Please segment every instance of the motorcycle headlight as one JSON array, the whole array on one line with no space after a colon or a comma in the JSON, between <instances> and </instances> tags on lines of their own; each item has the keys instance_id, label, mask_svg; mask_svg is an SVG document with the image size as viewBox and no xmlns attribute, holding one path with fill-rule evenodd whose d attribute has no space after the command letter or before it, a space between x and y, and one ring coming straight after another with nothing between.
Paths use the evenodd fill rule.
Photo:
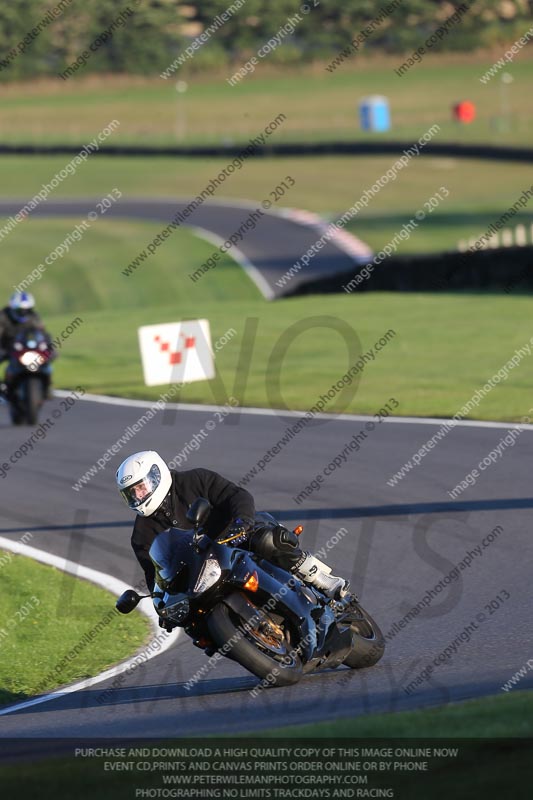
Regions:
<instances>
[{"instance_id":1,"label":"motorcycle headlight","mask_svg":"<svg viewBox=\"0 0 533 800\"><path fill-rule=\"evenodd\" d=\"M218 581L222 573L222 572L219 562L215 559L211 558L206 560L194 587L194 592L204 592Z\"/></svg>"},{"instance_id":2,"label":"motorcycle headlight","mask_svg":"<svg viewBox=\"0 0 533 800\"><path fill-rule=\"evenodd\" d=\"M19 361L26 367L30 369L36 369L44 363L44 359L39 353L27 351L20 356Z\"/></svg>"},{"instance_id":3,"label":"motorcycle headlight","mask_svg":"<svg viewBox=\"0 0 533 800\"><path fill-rule=\"evenodd\" d=\"M159 611L161 617L170 619L176 623L181 624L186 619L190 612L190 604L188 598L184 598L175 603L167 606Z\"/></svg>"}]
</instances>

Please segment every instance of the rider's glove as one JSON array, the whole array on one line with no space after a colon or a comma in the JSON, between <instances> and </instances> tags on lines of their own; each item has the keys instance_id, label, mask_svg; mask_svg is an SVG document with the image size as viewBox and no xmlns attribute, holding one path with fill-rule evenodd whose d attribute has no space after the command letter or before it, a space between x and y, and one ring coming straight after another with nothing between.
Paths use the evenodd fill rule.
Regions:
<instances>
[{"instance_id":1,"label":"rider's glove","mask_svg":"<svg viewBox=\"0 0 533 800\"><path fill-rule=\"evenodd\" d=\"M239 517L234 520L225 532L223 536L223 541L226 542L232 546L240 546L248 540L248 536L254 525L254 520L246 517Z\"/></svg>"}]
</instances>

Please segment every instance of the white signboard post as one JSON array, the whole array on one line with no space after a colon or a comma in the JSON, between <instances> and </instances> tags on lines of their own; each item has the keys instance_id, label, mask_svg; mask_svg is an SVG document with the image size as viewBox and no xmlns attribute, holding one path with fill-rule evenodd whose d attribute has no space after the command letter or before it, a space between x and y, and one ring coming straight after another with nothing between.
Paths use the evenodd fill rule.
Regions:
<instances>
[{"instance_id":1,"label":"white signboard post","mask_svg":"<svg viewBox=\"0 0 533 800\"><path fill-rule=\"evenodd\" d=\"M139 341L145 384L149 386L190 382L212 379L215 375L214 361L208 320L202 319L146 326L138 328Z\"/></svg>"}]
</instances>

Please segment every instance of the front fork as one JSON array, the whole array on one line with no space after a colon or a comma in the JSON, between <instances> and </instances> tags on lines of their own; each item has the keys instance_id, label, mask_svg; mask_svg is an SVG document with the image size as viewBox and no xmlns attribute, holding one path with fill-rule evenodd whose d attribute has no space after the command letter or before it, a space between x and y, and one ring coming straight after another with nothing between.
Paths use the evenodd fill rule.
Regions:
<instances>
[{"instance_id":1,"label":"front fork","mask_svg":"<svg viewBox=\"0 0 533 800\"><path fill-rule=\"evenodd\" d=\"M42 369L35 373L29 373L25 370L12 370L8 365L5 375L5 382L7 386L7 399L16 406L18 411L23 411L23 401L18 390L23 381L34 375L42 382L45 398L48 393L51 383L51 369Z\"/></svg>"},{"instance_id":2,"label":"front fork","mask_svg":"<svg viewBox=\"0 0 533 800\"><path fill-rule=\"evenodd\" d=\"M332 613L322 632L322 625L317 626L312 611L320 610L321 622L325 608L318 605L316 601L297 591L299 581L280 568L269 563L269 568L273 574L268 572L256 563L256 568L253 572L257 575L258 585L257 591L261 593L263 599L258 602L259 598L248 589L246 596L253 605L265 612L275 612L292 622L299 633L300 639L296 649L306 661L310 659L316 649L320 639L324 640L331 623L335 621ZM241 592L252 574L244 558L234 563L230 582Z\"/></svg>"}]
</instances>

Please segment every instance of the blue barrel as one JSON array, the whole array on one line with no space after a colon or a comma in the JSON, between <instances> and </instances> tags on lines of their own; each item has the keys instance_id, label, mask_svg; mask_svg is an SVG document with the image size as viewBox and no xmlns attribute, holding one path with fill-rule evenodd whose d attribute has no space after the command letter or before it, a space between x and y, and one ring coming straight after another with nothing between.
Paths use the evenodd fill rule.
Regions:
<instances>
[{"instance_id":1,"label":"blue barrel","mask_svg":"<svg viewBox=\"0 0 533 800\"><path fill-rule=\"evenodd\" d=\"M362 131L381 132L390 130L390 118L389 103L386 97L375 95L364 98L360 101L359 108L360 123Z\"/></svg>"}]
</instances>

